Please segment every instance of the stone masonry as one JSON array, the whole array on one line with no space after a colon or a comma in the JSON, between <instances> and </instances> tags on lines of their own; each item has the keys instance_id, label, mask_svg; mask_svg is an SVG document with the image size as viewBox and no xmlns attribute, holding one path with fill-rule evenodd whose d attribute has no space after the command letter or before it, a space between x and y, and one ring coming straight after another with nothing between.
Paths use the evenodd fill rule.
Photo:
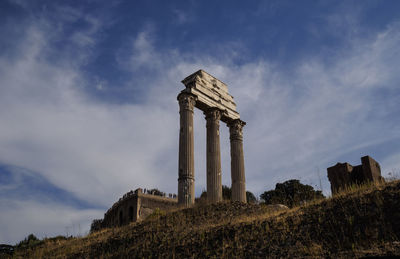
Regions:
<instances>
[{"instance_id":1,"label":"stone masonry","mask_svg":"<svg viewBox=\"0 0 400 259\"><path fill-rule=\"evenodd\" d=\"M172 197L166 197L155 195L143 193L142 189L140 188L133 191L127 193L115 203L113 205L105 214L101 227L114 227L129 224L130 222L134 222L139 221L145 218L153 212L157 208L164 210L169 210L177 207L177 199Z\"/></svg>"},{"instance_id":2,"label":"stone masonry","mask_svg":"<svg viewBox=\"0 0 400 259\"><path fill-rule=\"evenodd\" d=\"M202 70L200 70L181 81L186 87L178 96L180 111L179 158L178 199L175 194L168 197L145 193L140 188L127 193L115 203L104 215L99 227L114 227L124 225L144 219L156 209L166 210L175 209L178 205L188 207L194 204L195 199L194 148L194 138L193 123L194 107L204 111L206 121L207 143L207 200L211 203L222 201L222 181L219 127L221 121L226 123L230 132L231 156L232 201L246 202L245 174L243 147L243 127L247 124L240 119L240 115L236 110L236 105L225 84Z\"/></svg>"},{"instance_id":3,"label":"stone masonry","mask_svg":"<svg viewBox=\"0 0 400 259\"><path fill-rule=\"evenodd\" d=\"M194 184L195 180L194 165L194 139L193 120L194 108L198 108L204 112L206 120L207 136L207 170L206 174L207 180L207 200L211 203L222 201L221 162L220 148L219 125L220 121L225 122L230 129L231 155L232 201L246 202L245 173L243 147L243 128L246 123L240 120L240 116L236 109L236 105L228 91L227 85L204 71L200 70L182 80L186 88L177 96L180 108L179 158L178 179L178 204L187 207L193 205L195 200L195 188Z\"/></svg>"},{"instance_id":4,"label":"stone masonry","mask_svg":"<svg viewBox=\"0 0 400 259\"><path fill-rule=\"evenodd\" d=\"M332 194L335 194L354 184L361 184L369 182L376 182L385 181L381 175L381 171L379 163L375 161L371 156L365 156L361 158L362 165L353 166L346 162L344 163L338 163L334 166L327 168L328 176L329 180L331 184L331 188Z\"/></svg>"}]
</instances>

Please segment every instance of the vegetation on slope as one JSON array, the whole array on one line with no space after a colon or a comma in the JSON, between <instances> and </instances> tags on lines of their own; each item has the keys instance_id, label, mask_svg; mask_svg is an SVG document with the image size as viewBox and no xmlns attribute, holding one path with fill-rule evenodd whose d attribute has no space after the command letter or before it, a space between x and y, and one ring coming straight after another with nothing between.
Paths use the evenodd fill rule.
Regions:
<instances>
[{"instance_id":1,"label":"vegetation on slope","mask_svg":"<svg viewBox=\"0 0 400 259\"><path fill-rule=\"evenodd\" d=\"M350 190L333 198L316 201L284 211L272 211L266 205L231 203L225 203L209 205L201 205L194 208L179 210L164 215L160 214L148 220L119 228L101 230L83 238L75 238L68 240L46 241L33 250L17 250L13 257L46 258L50 257L69 258L144 258L175 257L180 258L215 257L236 258L273 257L359 257L373 255L391 255L400 253L400 181L384 185L363 187Z\"/></svg>"},{"instance_id":2,"label":"vegetation on slope","mask_svg":"<svg viewBox=\"0 0 400 259\"><path fill-rule=\"evenodd\" d=\"M266 191L260 195L261 200L266 204L283 204L291 208L313 200L325 198L321 191L319 190L316 191L312 186L305 184L300 183L300 181L295 179L291 179L282 183L277 183L274 190Z\"/></svg>"},{"instance_id":3,"label":"vegetation on slope","mask_svg":"<svg viewBox=\"0 0 400 259\"><path fill-rule=\"evenodd\" d=\"M231 200L232 192L231 187L224 185L222 185L222 197L224 201L229 201ZM246 199L248 203L257 203L257 199L252 192L248 191L246 191ZM197 201L201 203L206 203L207 199L207 192L204 190L201 194Z\"/></svg>"}]
</instances>

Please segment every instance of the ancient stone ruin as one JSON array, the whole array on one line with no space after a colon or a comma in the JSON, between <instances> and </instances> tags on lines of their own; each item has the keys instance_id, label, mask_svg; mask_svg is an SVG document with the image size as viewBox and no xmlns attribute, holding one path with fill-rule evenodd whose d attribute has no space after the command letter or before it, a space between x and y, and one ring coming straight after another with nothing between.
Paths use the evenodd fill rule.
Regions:
<instances>
[{"instance_id":1,"label":"ancient stone ruin","mask_svg":"<svg viewBox=\"0 0 400 259\"><path fill-rule=\"evenodd\" d=\"M131 222L135 222L145 218L153 212L157 208L165 211L177 207L177 200L176 195L168 195L168 197L156 195L149 193L144 193L142 189L140 188L133 191L127 193L121 198L105 213L104 218L101 224L101 228L106 227L114 227L123 225L127 224Z\"/></svg>"},{"instance_id":2,"label":"ancient stone ruin","mask_svg":"<svg viewBox=\"0 0 400 259\"><path fill-rule=\"evenodd\" d=\"M327 168L328 176L329 180L331 184L331 189L333 195L341 191L354 184L363 184L369 182L378 182L385 181L381 175L381 171L379 163L375 161L372 157L368 156L361 157L362 165L353 166L346 162L344 163L338 163L334 166Z\"/></svg>"},{"instance_id":3,"label":"ancient stone ruin","mask_svg":"<svg viewBox=\"0 0 400 259\"><path fill-rule=\"evenodd\" d=\"M194 184L195 180L194 163L194 141L193 116L195 107L203 111L205 115L207 132L207 157L207 170L206 174L207 182L207 200L211 203L222 201L221 163L219 129L219 122L220 120L226 123L230 130L231 158L232 200L235 201L246 202L245 174L243 148L243 136L242 129L246 123L240 119L240 115L236 110L236 105L228 91L227 85L204 71L200 70L182 80L186 88L180 92L177 98L179 102L180 110L179 158L178 179L178 204L184 206L188 207L194 204L195 198L195 188Z\"/></svg>"},{"instance_id":4,"label":"ancient stone ruin","mask_svg":"<svg viewBox=\"0 0 400 259\"><path fill-rule=\"evenodd\" d=\"M168 198L147 193L140 188L134 191L130 191L117 201L105 214L103 220L98 220L99 228L120 226L143 219L156 209L167 210L178 207L178 205L188 207L194 204L195 199L194 182L194 140L193 121L194 107L198 108L204 112L206 120L207 134L207 200L211 203L222 201L221 161L219 131L219 120L225 122L230 130L231 157L232 201L246 202L245 174L243 150L243 136L242 129L246 123L240 120L239 114L236 110L236 105L225 84L202 70L200 70L181 81L186 87L177 97L180 107L179 163L178 196L170 194Z\"/></svg>"}]
</instances>

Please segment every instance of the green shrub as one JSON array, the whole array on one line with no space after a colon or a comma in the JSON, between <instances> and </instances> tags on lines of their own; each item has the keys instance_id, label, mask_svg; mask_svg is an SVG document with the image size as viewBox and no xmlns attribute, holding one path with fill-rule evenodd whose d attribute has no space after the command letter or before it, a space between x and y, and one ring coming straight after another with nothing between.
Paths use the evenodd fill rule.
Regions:
<instances>
[{"instance_id":1,"label":"green shrub","mask_svg":"<svg viewBox=\"0 0 400 259\"><path fill-rule=\"evenodd\" d=\"M231 189L232 188L225 185L222 185L222 196L223 200L231 200L232 193ZM257 203L257 200L253 193L249 191L246 191L246 198L248 203ZM200 197L200 201L206 200L207 198L207 192L204 190L201 195Z\"/></svg>"},{"instance_id":2,"label":"green shrub","mask_svg":"<svg viewBox=\"0 0 400 259\"><path fill-rule=\"evenodd\" d=\"M146 217L146 220L149 220L156 219L162 216L166 215L166 212L162 210L161 210L158 208L156 208L150 215Z\"/></svg>"},{"instance_id":3,"label":"green shrub","mask_svg":"<svg viewBox=\"0 0 400 259\"><path fill-rule=\"evenodd\" d=\"M37 238L34 234L30 234L23 240L19 242L16 246L16 248L21 249L30 249L43 243L43 241Z\"/></svg>"},{"instance_id":4,"label":"green shrub","mask_svg":"<svg viewBox=\"0 0 400 259\"><path fill-rule=\"evenodd\" d=\"M313 187L309 185L303 185L299 180L293 179L283 182L285 183L277 183L274 190L267 191L260 195L260 199L264 201L265 204L283 204L289 207L293 207L312 200L317 199L325 198L321 191L315 191Z\"/></svg>"}]
</instances>

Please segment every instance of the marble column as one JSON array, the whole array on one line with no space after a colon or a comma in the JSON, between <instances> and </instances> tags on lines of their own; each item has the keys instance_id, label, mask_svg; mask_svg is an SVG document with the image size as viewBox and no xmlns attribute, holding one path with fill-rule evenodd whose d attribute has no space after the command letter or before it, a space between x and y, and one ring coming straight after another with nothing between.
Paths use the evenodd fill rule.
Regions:
<instances>
[{"instance_id":1,"label":"marble column","mask_svg":"<svg viewBox=\"0 0 400 259\"><path fill-rule=\"evenodd\" d=\"M215 108L211 108L205 112L207 132L207 143L206 147L207 151L207 190L207 199L209 203L214 203L222 201L222 190L221 167L220 140L219 133L219 122L221 118L221 111Z\"/></svg>"},{"instance_id":2,"label":"marble column","mask_svg":"<svg viewBox=\"0 0 400 259\"><path fill-rule=\"evenodd\" d=\"M236 119L227 124L230 130L231 157L231 167L232 189L231 187L232 193L232 201L238 201L246 203L246 198L245 175L244 159L243 148L243 128L246 123L240 119Z\"/></svg>"},{"instance_id":3,"label":"marble column","mask_svg":"<svg viewBox=\"0 0 400 259\"><path fill-rule=\"evenodd\" d=\"M194 143L193 120L194 109L196 98L194 95L182 92L178 95L178 99L180 107L180 123L179 146L179 164L178 171L179 169L178 188L178 204L183 206L188 207L194 204L195 199L194 172Z\"/></svg>"}]
</instances>

